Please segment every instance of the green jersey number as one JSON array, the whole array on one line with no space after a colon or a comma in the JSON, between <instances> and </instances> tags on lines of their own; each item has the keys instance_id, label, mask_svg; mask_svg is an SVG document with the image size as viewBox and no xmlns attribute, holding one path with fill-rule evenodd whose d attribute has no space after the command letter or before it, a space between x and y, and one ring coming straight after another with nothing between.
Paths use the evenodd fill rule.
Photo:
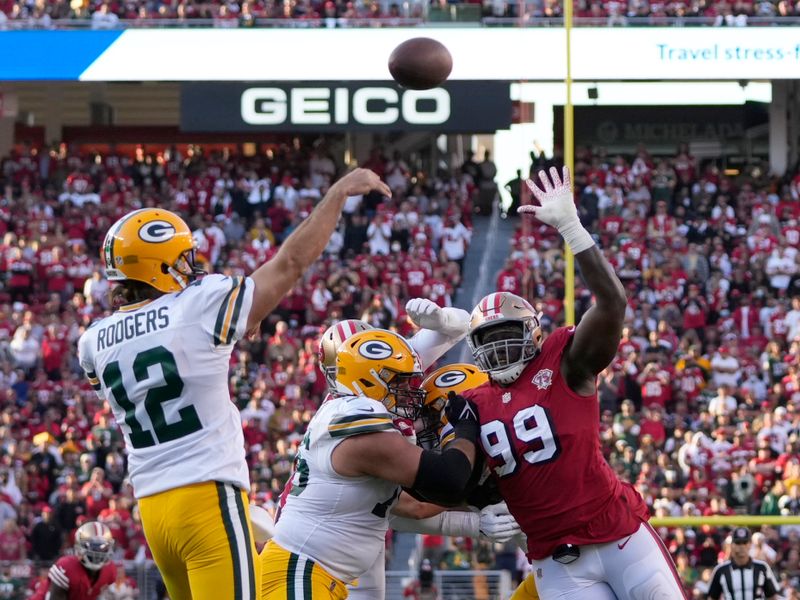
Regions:
<instances>
[{"instance_id":1,"label":"green jersey number","mask_svg":"<svg viewBox=\"0 0 800 600\"><path fill-rule=\"evenodd\" d=\"M149 377L148 368L159 365L163 373L164 385L148 388L144 398L144 407L153 426L153 432L144 429L135 416L136 405L129 397L122 381L122 375L118 361L114 361L105 366L102 376L105 386L110 390L114 400L121 409L125 411L125 422L130 429L130 441L134 449L148 448L158 443L164 443L178 439L203 429L194 406L190 405L182 408L178 412L180 419L176 422L167 424L162 404L167 401L179 398L184 388L184 383L179 374L174 356L171 352L162 346L157 347L138 353L133 362L133 374L137 382L146 381Z\"/></svg>"},{"instance_id":2,"label":"green jersey number","mask_svg":"<svg viewBox=\"0 0 800 600\"><path fill-rule=\"evenodd\" d=\"M307 451L310 447L311 429L308 428L302 441L301 446L295 459L294 466L294 471L291 480L292 484L290 494L296 496L300 495L308 485L309 474L310 470L307 462L302 456L303 446Z\"/></svg>"}]
</instances>

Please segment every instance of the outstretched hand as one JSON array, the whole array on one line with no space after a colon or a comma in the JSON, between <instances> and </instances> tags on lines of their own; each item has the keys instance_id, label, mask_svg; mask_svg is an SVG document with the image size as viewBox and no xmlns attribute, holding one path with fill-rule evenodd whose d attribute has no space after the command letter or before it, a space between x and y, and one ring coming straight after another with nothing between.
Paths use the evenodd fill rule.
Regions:
<instances>
[{"instance_id":1,"label":"outstretched hand","mask_svg":"<svg viewBox=\"0 0 800 600\"><path fill-rule=\"evenodd\" d=\"M550 167L549 176L543 170L538 173L543 188L538 187L531 179L525 182L535 198L539 201L540 205L526 205L518 208L518 212L522 214L532 214L540 221L556 228L575 255L595 245L594 240L581 223L575 203L572 189L569 169L565 166L562 171L562 178L559 177L556 167Z\"/></svg>"},{"instance_id":2,"label":"outstretched hand","mask_svg":"<svg viewBox=\"0 0 800 600\"><path fill-rule=\"evenodd\" d=\"M348 196L364 195L372 191L376 191L387 197L391 197L391 190L387 184L381 180L379 176L369 169L361 168L356 168L343 176L334 185L342 188L343 192Z\"/></svg>"},{"instance_id":3,"label":"outstretched hand","mask_svg":"<svg viewBox=\"0 0 800 600\"><path fill-rule=\"evenodd\" d=\"M523 205L518 208L518 212L522 214L532 214L539 220L560 230L566 225L579 220L574 200L569 169L564 165L562 172L562 178L559 177L558 170L554 167L550 168L549 175L543 170L538 173L541 184L541 188L531 179L526 180L526 184L534 197L538 200L540 205Z\"/></svg>"}]
</instances>

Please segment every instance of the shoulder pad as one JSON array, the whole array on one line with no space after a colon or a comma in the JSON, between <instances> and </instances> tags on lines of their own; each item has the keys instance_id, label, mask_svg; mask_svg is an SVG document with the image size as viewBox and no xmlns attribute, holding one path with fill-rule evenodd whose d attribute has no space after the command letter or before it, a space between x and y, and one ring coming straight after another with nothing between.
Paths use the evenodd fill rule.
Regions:
<instances>
[{"instance_id":1,"label":"shoulder pad","mask_svg":"<svg viewBox=\"0 0 800 600\"><path fill-rule=\"evenodd\" d=\"M395 430L392 420L392 416L383 405L378 402L365 397L355 396L339 398L340 402L328 425L328 432L332 437L337 438L366 433Z\"/></svg>"}]
</instances>

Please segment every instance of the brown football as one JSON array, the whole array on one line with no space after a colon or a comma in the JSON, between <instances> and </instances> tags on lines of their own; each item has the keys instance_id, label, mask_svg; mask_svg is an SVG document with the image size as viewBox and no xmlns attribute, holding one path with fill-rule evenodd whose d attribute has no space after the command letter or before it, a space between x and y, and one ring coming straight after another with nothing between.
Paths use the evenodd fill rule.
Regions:
<instances>
[{"instance_id":1,"label":"brown football","mask_svg":"<svg viewBox=\"0 0 800 600\"><path fill-rule=\"evenodd\" d=\"M431 89L438 86L446 80L452 69L452 58L450 53L444 45L434 39L423 37L418 37L407 40L396 47L390 56L388 66L393 79L405 88L417 90Z\"/></svg>"}]
</instances>

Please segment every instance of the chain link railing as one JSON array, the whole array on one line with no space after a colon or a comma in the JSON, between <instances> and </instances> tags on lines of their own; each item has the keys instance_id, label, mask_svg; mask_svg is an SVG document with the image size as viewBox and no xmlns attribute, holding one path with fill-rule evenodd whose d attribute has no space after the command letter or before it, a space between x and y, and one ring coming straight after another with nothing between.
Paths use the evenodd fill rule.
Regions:
<instances>
[{"instance_id":1,"label":"chain link railing","mask_svg":"<svg viewBox=\"0 0 800 600\"><path fill-rule=\"evenodd\" d=\"M511 585L511 577L509 571L481 570L442 570L434 572L434 583L438 590L442 600L507 600L512 592ZM416 579L416 573L409 571L386 571L386 600L403 600L403 590Z\"/></svg>"}]
</instances>

